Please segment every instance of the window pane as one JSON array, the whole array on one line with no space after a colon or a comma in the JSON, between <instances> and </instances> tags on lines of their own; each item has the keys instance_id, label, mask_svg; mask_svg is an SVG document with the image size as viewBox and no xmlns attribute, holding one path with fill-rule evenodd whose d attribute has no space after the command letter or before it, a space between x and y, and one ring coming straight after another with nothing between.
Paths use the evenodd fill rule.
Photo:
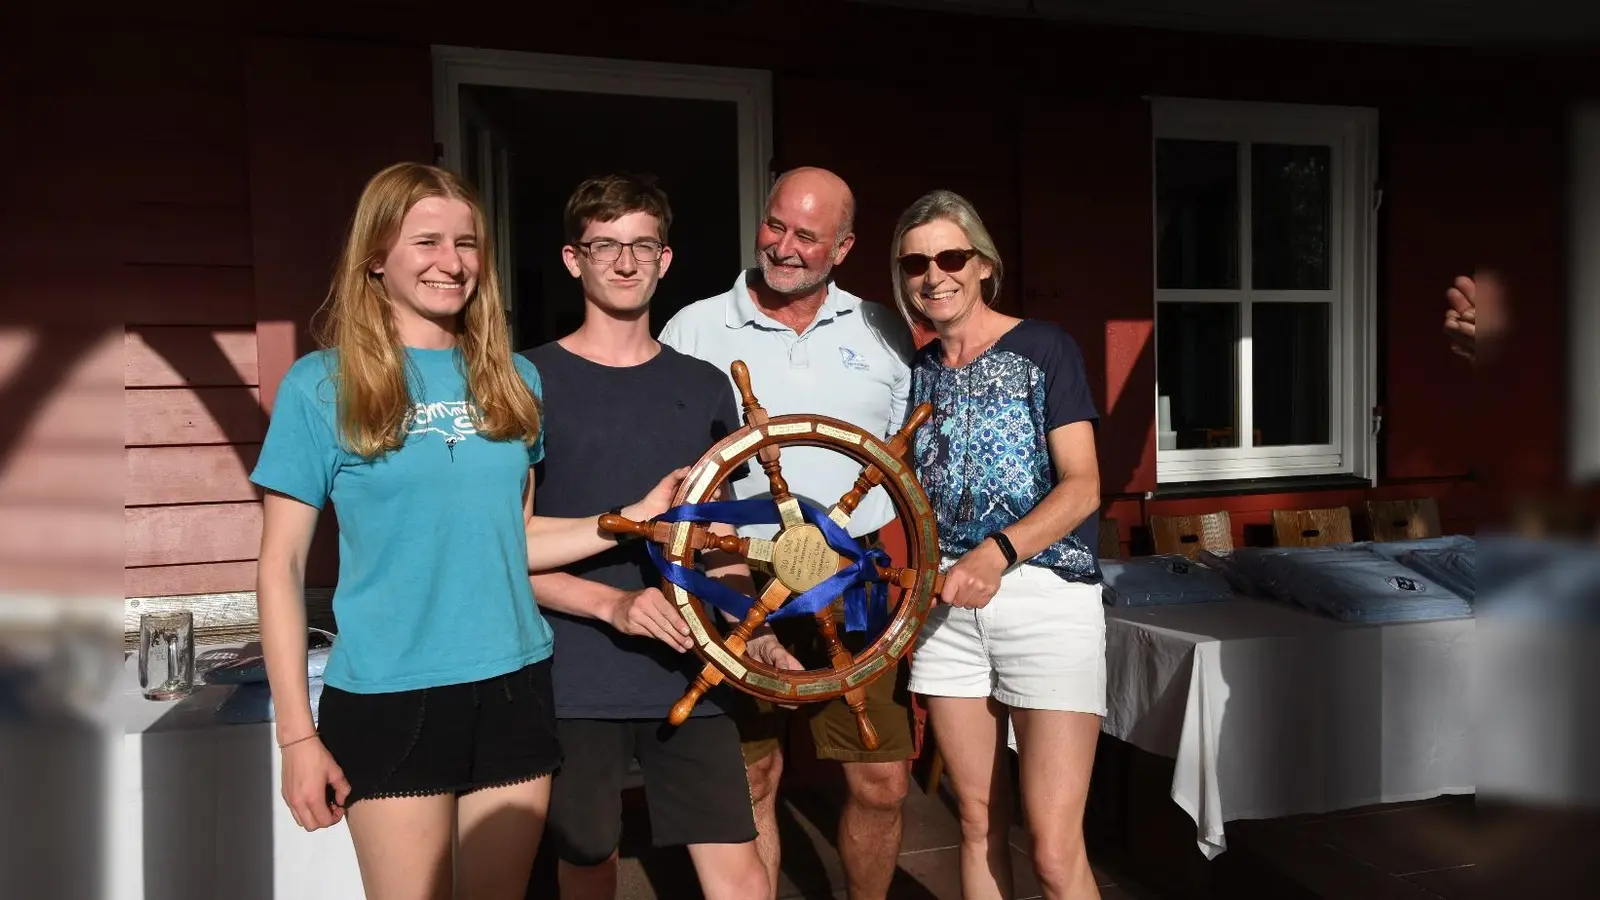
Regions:
<instances>
[{"instance_id":1,"label":"window pane","mask_svg":"<svg viewBox=\"0 0 1600 900\"><path fill-rule=\"evenodd\" d=\"M1252 146L1252 288L1259 290L1325 290L1330 288L1330 148L1325 146L1301 146L1262 144Z\"/></svg>"},{"instance_id":2,"label":"window pane","mask_svg":"<svg viewBox=\"0 0 1600 900\"><path fill-rule=\"evenodd\" d=\"M1239 205L1238 146L1232 143L1177 140L1158 140L1156 147L1156 167L1158 287L1165 289L1239 289Z\"/></svg>"},{"instance_id":3,"label":"window pane","mask_svg":"<svg viewBox=\"0 0 1600 900\"><path fill-rule=\"evenodd\" d=\"M1325 303L1252 303L1253 421L1258 446L1319 445L1330 442L1330 305Z\"/></svg>"},{"instance_id":4,"label":"window pane","mask_svg":"<svg viewBox=\"0 0 1600 900\"><path fill-rule=\"evenodd\" d=\"M1161 393L1158 399L1158 449L1193 449L1237 447L1238 397L1237 348L1240 334L1238 305L1229 303L1199 303L1159 302L1157 316L1158 378Z\"/></svg>"}]
</instances>

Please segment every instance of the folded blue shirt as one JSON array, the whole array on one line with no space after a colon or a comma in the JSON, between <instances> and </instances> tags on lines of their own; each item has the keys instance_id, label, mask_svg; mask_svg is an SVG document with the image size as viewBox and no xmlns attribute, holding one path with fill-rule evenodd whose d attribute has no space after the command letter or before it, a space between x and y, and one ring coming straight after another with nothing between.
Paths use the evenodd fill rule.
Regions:
<instances>
[{"instance_id":1,"label":"folded blue shirt","mask_svg":"<svg viewBox=\"0 0 1600 900\"><path fill-rule=\"evenodd\" d=\"M1107 605L1124 608L1158 606L1218 601L1236 596L1226 579L1219 573L1181 555L1173 554L1127 559L1107 559L1099 561L1103 577L1103 599Z\"/></svg>"},{"instance_id":2,"label":"folded blue shirt","mask_svg":"<svg viewBox=\"0 0 1600 900\"><path fill-rule=\"evenodd\" d=\"M1259 565L1259 583L1270 598L1295 604L1345 622L1378 623L1472 616L1472 606L1459 595L1402 564L1368 549L1319 548L1262 556Z\"/></svg>"}]
</instances>

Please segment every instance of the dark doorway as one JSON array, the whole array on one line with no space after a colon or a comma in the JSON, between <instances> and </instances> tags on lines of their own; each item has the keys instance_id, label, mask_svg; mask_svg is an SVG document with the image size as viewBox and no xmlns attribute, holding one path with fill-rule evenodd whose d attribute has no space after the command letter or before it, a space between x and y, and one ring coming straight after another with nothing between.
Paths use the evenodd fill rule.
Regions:
<instances>
[{"instance_id":1,"label":"dark doorway","mask_svg":"<svg viewBox=\"0 0 1600 900\"><path fill-rule=\"evenodd\" d=\"M651 330L654 334L684 305L729 289L747 253L741 242L737 107L733 102L467 85L462 87L464 175L475 182L501 180L500 200L498 244L505 255L514 347L525 350L564 336L582 323L583 305L579 286L562 265L563 214L569 194L586 178L618 171L652 175L668 194L674 217L669 239L675 257L652 302ZM501 148L488 167L480 163L480 141L491 141ZM488 184L478 185L486 193L495 193Z\"/></svg>"}]
</instances>

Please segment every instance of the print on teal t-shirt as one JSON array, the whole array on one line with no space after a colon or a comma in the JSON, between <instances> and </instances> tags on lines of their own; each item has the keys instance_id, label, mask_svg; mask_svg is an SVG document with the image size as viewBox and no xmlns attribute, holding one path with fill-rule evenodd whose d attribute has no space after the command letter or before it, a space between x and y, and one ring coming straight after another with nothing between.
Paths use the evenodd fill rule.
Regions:
<instances>
[{"instance_id":1,"label":"print on teal t-shirt","mask_svg":"<svg viewBox=\"0 0 1600 900\"><path fill-rule=\"evenodd\" d=\"M355 693L393 692L475 681L511 672L551 655L551 631L536 607L528 577L522 501L531 465L543 458L543 434L532 447L518 440L492 441L477 434L468 411L458 351L406 348L413 411L407 416L404 446L369 462L348 451L338 438L334 351L318 351L298 360L283 379L252 482L320 509L331 498L338 521L340 570L333 605L339 633L324 673L325 683ZM542 395L537 369L518 356L514 363L537 399Z\"/></svg>"}]
</instances>

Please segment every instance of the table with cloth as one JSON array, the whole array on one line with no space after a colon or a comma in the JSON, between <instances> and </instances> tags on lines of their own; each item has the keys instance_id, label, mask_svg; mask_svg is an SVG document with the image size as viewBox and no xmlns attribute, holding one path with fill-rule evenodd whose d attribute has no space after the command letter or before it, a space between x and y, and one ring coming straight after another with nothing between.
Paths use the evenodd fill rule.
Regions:
<instances>
[{"instance_id":1,"label":"table with cloth","mask_svg":"<svg viewBox=\"0 0 1600 900\"><path fill-rule=\"evenodd\" d=\"M1474 791L1468 748L1471 706L1468 694L1475 629L1472 617L1353 625L1277 603L1237 597L1213 602L1107 610L1108 712L1102 731L1144 750L1176 761L1170 797L1196 822L1200 849L1209 859L1226 850L1224 824L1233 819L1275 817Z\"/></svg>"}]
</instances>

